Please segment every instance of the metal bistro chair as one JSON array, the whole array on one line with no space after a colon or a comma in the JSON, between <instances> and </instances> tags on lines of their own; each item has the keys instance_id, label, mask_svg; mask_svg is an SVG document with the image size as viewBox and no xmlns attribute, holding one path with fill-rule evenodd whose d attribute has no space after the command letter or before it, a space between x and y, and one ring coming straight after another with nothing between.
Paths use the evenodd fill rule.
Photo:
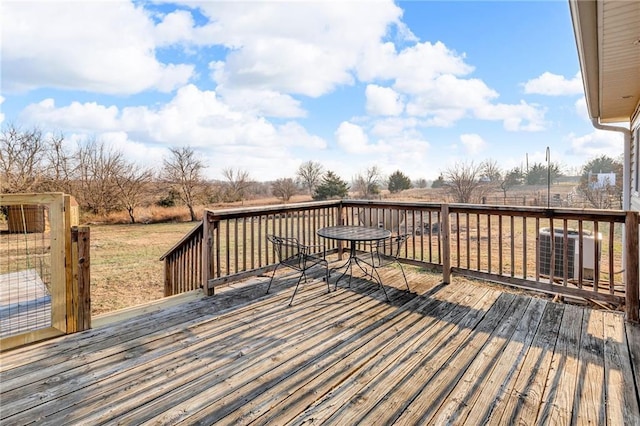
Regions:
<instances>
[{"instance_id":1,"label":"metal bistro chair","mask_svg":"<svg viewBox=\"0 0 640 426\"><path fill-rule=\"evenodd\" d=\"M288 306L291 306L298 289L300 283L303 277L306 283L307 276L306 271L317 265L323 265L326 271L324 279L327 283L328 291L330 291L329 286L329 273L328 262L326 259L326 250L324 246L320 245L306 245L300 244L296 238L288 238L272 235L267 235L268 240L273 243L278 260L278 264L274 270L267 289L267 293L269 292L273 279L278 268L282 265L301 272L301 273Z\"/></svg>"},{"instance_id":2,"label":"metal bistro chair","mask_svg":"<svg viewBox=\"0 0 640 426\"><path fill-rule=\"evenodd\" d=\"M398 259L401 250L405 243L412 234L400 234L402 235L393 236L384 240L378 241L376 244L372 245L370 253L363 255L360 259L371 266L372 266L372 274L374 271L376 275L381 286L382 286L382 280L376 268L384 267L396 263L398 264L402 273L408 291L411 291L403 268L401 263Z\"/></svg>"}]
</instances>

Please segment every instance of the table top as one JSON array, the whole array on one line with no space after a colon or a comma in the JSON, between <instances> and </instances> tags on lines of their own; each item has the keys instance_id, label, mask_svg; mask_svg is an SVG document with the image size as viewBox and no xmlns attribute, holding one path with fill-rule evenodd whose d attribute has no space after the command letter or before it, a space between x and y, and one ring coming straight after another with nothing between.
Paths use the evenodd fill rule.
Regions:
<instances>
[{"instance_id":1,"label":"table top","mask_svg":"<svg viewBox=\"0 0 640 426\"><path fill-rule=\"evenodd\" d=\"M385 239L391 236L391 231L381 228L375 228L360 226L331 226L318 229L317 233L319 236L331 239L347 241L375 241Z\"/></svg>"}]
</instances>

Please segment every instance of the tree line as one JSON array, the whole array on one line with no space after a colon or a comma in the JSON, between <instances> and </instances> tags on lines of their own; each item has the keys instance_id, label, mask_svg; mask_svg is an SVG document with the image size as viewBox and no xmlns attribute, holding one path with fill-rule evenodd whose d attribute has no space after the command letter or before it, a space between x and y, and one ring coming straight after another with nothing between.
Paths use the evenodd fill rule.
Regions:
<instances>
[{"instance_id":1,"label":"tree line","mask_svg":"<svg viewBox=\"0 0 640 426\"><path fill-rule=\"evenodd\" d=\"M2 129L0 137L0 193L49 192L64 192L74 196L83 210L98 215L105 215L117 211L126 211L132 223L136 222L136 209L154 204L162 206L186 205L192 220L196 220L195 206L225 202L241 202L252 197L274 196L286 204L295 194L306 193L316 201L351 196L367 199L378 198L385 188L392 194L412 188L427 188L428 183L424 178L413 181L399 169L386 178L378 166L371 166L352 177L350 183L316 161L306 161L299 166L294 177L281 178L271 182L256 182L245 169L223 168L221 180L213 181L205 179L204 172L206 166L191 146L171 147L161 166L156 169L141 166L129 160L120 152L95 139L84 140L71 150L61 134L45 134L37 128L23 130L11 124ZM562 174L559 164L546 165L535 163L525 171L519 168L503 171L494 160L486 160L480 163L459 162L443 170L432 184L432 188L441 188L453 202L476 203L489 193L501 191L506 199L508 191L520 185L542 185L554 183ZM622 160L601 156L590 161L583 166L578 190L594 208L615 208L622 195ZM593 175L612 172L616 182L594 184Z\"/></svg>"}]
</instances>

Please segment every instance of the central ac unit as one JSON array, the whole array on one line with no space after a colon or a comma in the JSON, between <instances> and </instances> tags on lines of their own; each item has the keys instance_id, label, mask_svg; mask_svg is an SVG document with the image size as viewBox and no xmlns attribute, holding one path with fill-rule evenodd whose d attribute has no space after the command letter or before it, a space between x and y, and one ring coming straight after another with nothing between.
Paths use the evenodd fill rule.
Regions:
<instances>
[{"instance_id":1,"label":"central ac unit","mask_svg":"<svg viewBox=\"0 0 640 426\"><path fill-rule=\"evenodd\" d=\"M572 229L567 229L567 242L566 259L564 250L565 236L563 228L554 228L553 248L554 254L554 258L553 275L551 271L552 245L551 232L550 228L542 228L539 232L539 251L538 270L541 275L552 276L558 278L564 278L565 262L567 265L567 279L578 279L580 264L578 256L580 251L580 234L578 230ZM582 230L582 279L594 280L596 262L600 263L600 248L602 237L600 233L595 236L593 232L586 230Z\"/></svg>"}]
</instances>

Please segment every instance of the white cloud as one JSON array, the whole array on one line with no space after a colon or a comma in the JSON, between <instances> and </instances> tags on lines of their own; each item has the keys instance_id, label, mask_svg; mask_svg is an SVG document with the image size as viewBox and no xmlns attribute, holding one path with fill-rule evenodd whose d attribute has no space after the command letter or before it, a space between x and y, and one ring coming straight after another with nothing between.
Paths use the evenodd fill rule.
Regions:
<instances>
[{"instance_id":1,"label":"white cloud","mask_svg":"<svg viewBox=\"0 0 640 426\"><path fill-rule=\"evenodd\" d=\"M544 120L545 109L521 101L519 104L487 104L475 110L475 117L486 120L495 120L502 121L506 131L541 131L545 129L546 124Z\"/></svg>"},{"instance_id":2,"label":"white cloud","mask_svg":"<svg viewBox=\"0 0 640 426\"><path fill-rule=\"evenodd\" d=\"M572 133L567 138L570 145L568 155L582 156L588 159L599 156L604 155L611 157L615 157L623 153L624 145L623 134L616 132L596 130L591 133L579 136Z\"/></svg>"},{"instance_id":3,"label":"white cloud","mask_svg":"<svg viewBox=\"0 0 640 426\"><path fill-rule=\"evenodd\" d=\"M191 13L185 10L177 10L164 16L161 21L154 29L154 36L157 46L169 46L175 44L190 44L195 36L194 31L195 22Z\"/></svg>"},{"instance_id":4,"label":"white cloud","mask_svg":"<svg viewBox=\"0 0 640 426\"><path fill-rule=\"evenodd\" d=\"M380 79L393 81L392 87L399 97L406 98L405 113L410 116L423 118L422 125L429 126L450 127L463 118L473 117L485 120L496 120L503 121L504 128L511 131L538 131L545 128L544 120L545 110L537 106L524 103L509 105L495 102L499 94L480 79L467 77L475 69L466 63L464 54L459 54L439 42L434 43L424 42L406 48L398 52L392 43L377 44L365 51L358 67L358 76L365 81ZM372 113L376 112L372 105L367 91L368 111Z\"/></svg>"},{"instance_id":5,"label":"white cloud","mask_svg":"<svg viewBox=\"0 0 640 426\"><path fill-rule=\"evenodd\" d=\"M378 120L377 120L372 123L370 132L371 134L384 139L396 138L400 136L414 138L420 138L421 134L416 128L420 121L413 117L401 118L403 117L388 117Z\"/></svg>"},{"instance_id":6,"label":"white cloud","mask_svg":"<svg viewBox=\"0 0 640 426\"><path fill-rule=\"evenodd\" d=\"M224 64L219 65L214 75L216 83L232 88L240 87L317 97L330 92L338 85L348 85L355 82L351 70L355 68L361 52L369 46L374 45L386 34L389 25L400 25L401 9L391 1L378 1L373 5L367 2L331 2L328 8L326 3L292 2L252 2L250 10L245 3L225 2L199 3L202 13L209 18L210 24L196 30L193 41L197 43L218 43L231 49Z\"/></svg>"},{"instance_id":7,"label":"white cloud","mask_svg":"<svg viewBox=\"0 0 640 426\"><path fill-rule=\"evenodd\" d=\"M4 122L5 116L0 109L0 124L2 124ZM0 95L0 106L4 103L5 99L4 97Z\"/></svg>"},{"instance_id":8,"label":"white cloud","mask_svg":"<svg viewBox=\"0 0 640 426\"><path fill-rule=\"evenodd\" d=\"M428 42L423 42L405 48L398 53L391 43L374 46L375 51L369 50L365 52L364 57L358 68L358 74L360 78L366 81L374 79L395 79L394 88L399 91L406 93L420 93L432 89L434 81L443 75L460 76L468 75L474 68L464 62L464 55L460 55L446 47L443 43L439 42L432 44Z\"/></svg>"},{"instance_id":9,"label":"white cloud","mask_svg":"<svg viewBox=\"0 0 640 426\"><path fill-rule=\"evenodd\" d=\"M108 107L94 103L73 103L67 106L57 107L51 98L26 107L21 118L25 125L36 124L53 129L65 129L65 134L76 134L78 138L93 137L99 140L106 140L134 158L139 158L149 164L158 165L159 152L167 152L167 147L189 145L198 151L211 166L210 173L215 174L225 167L232 166L261 171L260 180L282 177L283 172L295 173L293 149L302 148L311 153L326 150L327 144L325 140L310 133L298 123L292 121L274 124L263 117L236 110L222 102L214 91L203 91L192 85L187 85L179 90L168 103L155 106L133 106L120 109L114 106Z\"/></svg>"},{"instance_id":10,"label":"white cloud","mask_svg":"<svg viewBox=\"0 0 640 426\"><path fill-rule=\"evenodd\" d=\"M21 112L20 119L26 123L31 123L35 125L42 123L57 129L71 129L74 131L86 131L90 132L99 131L109 131L117 129L119 124L118 119L119 109L114 106L107 107L93 102L85 103L73 102L67 106L57 108L54 99L48 98L38 103L29 105Z\"/></svg>"},{"instance_id":11,"label":"white cloud","mask_svg":"<svg viewBox=\"0 0 640 426\"><path fill-rule=\"evenodd\" d=\"M182 64L163 64L155 58L155 43L153 39L153 23L145 11L129 2L38 2L36 8L34 3L11 1L3 5L2 37L3 41L3 89L10 91L21 91L44 87L79 90L113 94L131 94L150 89L169 91L187 82L193 74L193 66Z\"/></svg>"},{"instance_id":12,"label":"white cloud","mask_svg":"<svg viewBox=\"0 0 640 426\"><path fill-rule=\"evenodd\" d=\"M460 139L468 154L473 155L477 154L485 149L487 145L480 135L476 134L461 134Z\"/></svg>"},{"instance_id":13,"label":"white cloud","mask_svg":"<svg viewBox=\"0 0 640 426\"><path fill-rule=\"evenodd\" d=\"M120 131L106 132L100 134L99 139L113 149L121 152L126 159L137 164L146 165L152 167L156 167L162 164L163 158L167 155L167 151L164 147L151 145L139 141L131 140L126 132Z\"/></svg>"},{"instance_id":14,"label":"white cloud","mask_svg":"<svg viewBox=\"0 0 640 426\"><path fill-rule=\"evenodd\" d=\"M369 114L374 115L378 115L397 116L401 114L404 108L403 103L399 94L390 88L371 84L366 87L365 93L366 99L366 109Z\"/></svg>"},{"instance_id":15,"label":"white cloud","mask_svg":"<svg viewBox=\"0 0 640 426\"><path fill-rule=\"evenodd\" d=\"M219 87L217 91L220 95L226 104L235 109L256 115L261 115L269 117L290 118L304 117L308 114L302 107L300 101L288 95L269 90L256 90L246 89L228 90L223 87Z\"/></svg>"},{"instance_id":16,"label":"white cloud","mask_svg":"<svg viewBox=\"0 0 640 426\"><path fill-rule=\"evenodd\" d=\"M583 88L581 75L579 71L573 78L568 80L563 76L548 72L544 72L541 76L528 81L523 84L525 94L536 94L552 96L569 95L577 95L583 93Z\"/></svg>"},{"instance_id":17,"label":"white cloud","mask_svg":"<svg viewBox=\"0 0 640 426\"><path fill-rule=\"evenodd\" d=\"M362 127L348 122L342 122L339 126L335 133L336 139L339 146L345 151L349 153L361 153L369 151L370 147L368 137Z\"/></svg>"}]
</instances>

